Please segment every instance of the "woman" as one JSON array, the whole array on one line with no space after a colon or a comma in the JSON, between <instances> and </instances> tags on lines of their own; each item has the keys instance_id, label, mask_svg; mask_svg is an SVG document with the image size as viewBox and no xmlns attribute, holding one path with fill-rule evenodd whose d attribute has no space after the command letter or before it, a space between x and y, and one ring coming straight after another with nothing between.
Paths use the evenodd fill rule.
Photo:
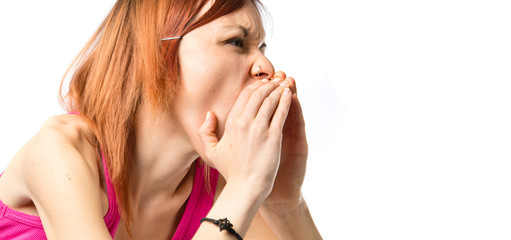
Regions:
<instances>
[{"instance_id":1,"label":"woman","mask_svg":"<svg viewBox=\"0 0 511 240\"><path fill-rule=\"evenodd\" d=\"M297 99L295 81L281 72L275 73L272 64L264 55L264 33L259 12L260 4L257 0L172 0L119 0L93 37L68 70L69 92L62 100L70 114L51 117L45 122L39 133L18 152L0 178L0 238L15 239L234 239L242 237L257 239L321 239L300 192L305 172L307 145L300 105Z\"/></svg>"}]
</instances>

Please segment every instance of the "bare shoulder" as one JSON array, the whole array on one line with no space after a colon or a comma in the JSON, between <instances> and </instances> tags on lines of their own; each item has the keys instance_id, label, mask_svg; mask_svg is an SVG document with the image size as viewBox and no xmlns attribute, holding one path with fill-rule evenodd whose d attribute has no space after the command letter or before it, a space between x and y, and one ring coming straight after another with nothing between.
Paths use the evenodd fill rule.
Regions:
<instances>
[{"instance_id":1,"label":"bare shoulder","mask_svg":"<svg viewBox=\"0 0 511 240\"><path fill-rule=\"evenodd\" d=\"M22 162L23 169L23 173L27 182L27 187L32 188L31 190L35 190L41 186L39 183L44 182L51 176L55 176L65 173L68 179L71 179L70 174L90 175L99 180L97 162L94 148L89 142L93 135L86 123L80 116L69 114L64 115L57 115L49 117L43 124L38 133L24 145L19 154L19 159L13 159Z\"/></svg>"},{"instance_id":2,"label":"bare shoulder","mask_svg":"<svg viewBox=\"0 0 511 240\"><path fill-rule=\"evenodd\" d=\"M27 141L11 160L0 180L0 199L10 204L15 207L21 207L25 205L30 205L30 194L28 193L27 184L29 180L34 179L30 172L36 172L60 165L64 167L67 163L75 165L76 161L80 161L85 164L89 170L94 172L98 168L94 166L96 161L95 153L95 149L88 141L94 137L92 132L85 121L79 116L68 114L66 115L58 115L49 117L42 125L40 129L32 138Z\"/></svg>"},{"instance_id":3,"label":"bare shoulder","mask_svg":"<svg viewBox=\"0 0 511 240\"><path fill-rule=\"evenodd\" d=\"M81 116L72 114L65 114L63 115L57 115L48 117L42 126L38 135L42 138L48 137L52 140L62 140L74 146L79 150L85 150L83 147L91 140L95 137L91 129L85 120Z\"/></svg>"},{"instance_id":4,"label":"bare shoulder","mask_svg":"<svg viewBox=\"0 0 511 240\"><path fill-rule=\"evenodd\" d=\"M80 154L80 158L88 162L87 165L92 165L94 159L91 158L92 148L86 139L91 138L93 135L89 129L86 122L78 116L55 115L48 118L42 125L39 131L28 141L27 141L11 160L0 181L0 189L2 193L9 192L9 194L0 194L2 199L9 198L11 203L24 198L16 195L24 195L28 198L28 195L24 189L26 189L26 172L30 170L37 171L39 167L48 166L52 164L57 164L67 158L69 154L73 155ZM8 191L13 189L18 189L18 191ZM11 186L16 186L16 188L10 187Z\"/></svg>"},{"instance_id":5,"label":"bare shoulder","mask_svg":"<svg viewBox=\"0 0 511 240\"><path fill-rule=\"evenodd\" d=\"M97 172L97 161L95 153L95 147L90 143L94 136L87 123L80 116L69 114L57 115L48 117L42 125L38 133L25 144L16 155L13 160L19 162L23 167L23 173L31 170L36 171L53 166L60 165L64 167L68 165L77 165L85 164L92 172Z\"/></svg>"},{"instance_id":6,"label":"bare shoulder","mask_svg":"<svg viewBox=\"0 0 511 240\"><path fill-rule=\"evenodd\" d=\"M43 124L39 132L24 145L12 159L0 180L0 198L7 206L25 213L40 216L46 234L49 239L110 239L109 234L103 220L104 213L108 203L101 185L101 169L98 165L98 157L95 146L90 143L94 136L87 123L80 116L68 114L49 117ZM80 219L80 224L75 224L77 219Z\"/></svg>"},{"instance_id":7,"label":"bare shoulder","mask_svg":"<svg viewBox=\"0 0 511 240\"><path fill-rule=\"evenodd\" d=\"M37 134L25 145L26 149L22 149L25 153L25 159L31 161L44 161L48 160L53 162L38 162L45 164L65 164L69 161L76 165L76 161L84 161L92 170L96 170L95 146L91 145L94 135L87 123L81 116L70 114L58 115L48 117Z\"/></svg>"},{"instance_id":8,"label":"bare shoulder","mask_svg":"<svg viewBox=\"0 0 511 240\"><path fill-rule=\"evenodd\" d=\"M73 232L78 233L84 233L88 227L93 227L102 220L101 190L100 176L95 149L90 142L93 137L92 132L85 121L80 116L68 114L49 117L44 123L39 132L23 147L21 157L24 178L27 189L41 219L48 236L59 237L67 236ZM81 226L69 226L69 223L78 218L85 223Z\"/></svg>"}]
</instances>

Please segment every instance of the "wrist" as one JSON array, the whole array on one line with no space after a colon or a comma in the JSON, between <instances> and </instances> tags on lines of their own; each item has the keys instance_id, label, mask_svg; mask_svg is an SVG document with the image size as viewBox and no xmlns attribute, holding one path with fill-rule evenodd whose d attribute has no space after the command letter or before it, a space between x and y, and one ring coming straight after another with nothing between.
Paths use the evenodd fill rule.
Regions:
<instances>
[{"instance_id":1,"label":"wrist","mask_svg":"<svg viewBox=\"0 0 511 240\"><path fill-rule=\"evenodd\" d=\"M244 236L248 229L252 220L265 198L265 196L261 196L261 194L256 193L250 189L245 182L231 180L227 182L220 195L214 204L207 216L207 218L214 219L220 219L227 218L233 226L231 228L241 236ZM218 227L216 227L212 223L208 224L201 224L200 230L196 235L197 239L202 239L201 236L205 239L212 239L208 237L211 232L218 232ZM219 236L224 235L229 239L230 232L222 231Z\"/></svg>"},{"instance_id":2,"label":"wrist","mask_svg":"<svg viewBox=\"0 0 511 240\"><path fill-rule=\"evenodd\" d=\"M315 225L305 200L302 197L300 201L288 202L273 202L268 204L266 203L261 206L260 213L277 237L279 239L322 239L320 234Z\"/></svg>"},{"instance_id":3,"label":"wrist","mask_svg":"<svg viewBox=\"0 0 511 240\"><path fill-rule=\"evenodd\" d=\"M263 203L267 196L266 191L264 187L258 186L241 181L229 180L226 184L223 190L222 189L222 194L228 195L237 196L237 199L243 199L244 201L248 202L252 205L259 207Z\"/></svg>"},{"instance_id":4,"label":"wrist","mask_svg":"<svg viewBox=\"0 0 511 240\"><path fill-rule=\"evenodd\" d=\"M283 200L278 200L266 199L261 206L262 210L271 212L280 213L292 212L300 209L307 205L301 193L301 191L297 196Z\"/></svg>"},{"instance_id":5,"label":"wrist","mask_svg":"<svg viewBox=\"0 0 511 240\"><path fill-rule=\"evenodd\" d=\"M243 177L239 177L235 178L233 177L226 180L226 185L225 187L233 190L238 191L246 196L254 198L254 200L258 200L262 204L265 199L269 196L272 190L273 186L273 181L267 180L267 181L261 179L265 179L261 177L247 176Z\"/></svg>"}]
</instances>

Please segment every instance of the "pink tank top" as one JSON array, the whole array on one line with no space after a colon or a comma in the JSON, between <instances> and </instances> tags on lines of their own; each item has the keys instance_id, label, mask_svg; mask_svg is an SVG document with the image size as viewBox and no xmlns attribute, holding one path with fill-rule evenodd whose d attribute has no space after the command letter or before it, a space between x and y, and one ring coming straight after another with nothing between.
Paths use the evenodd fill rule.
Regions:
<instances>
[{"instance_id":1,"label":"pink tank top","mask_svg":"<svg viewBox=\"0 0 511 240\"><path fill-rule=\"evenodd\" d=\"M210 191L206 191L206 179L204 176L204 171L205 165L197 163L195 169L195 175L192 190L187 202L184 213L175 233L171 240L187 240L192 238L200 226L200 219L206 216L212 207L219 174L215 169L210 169ZM39 217L27 214L10 208L0 200L0 239L23 240L47 240L42 223ZM115 192L107 171L106 164L102 153L102 157L108 196L108 210L104 218L105 223L113 239L114 238L120 219ZM75 111L69 113L78 114Z\"/></svg>"}]
</instances>

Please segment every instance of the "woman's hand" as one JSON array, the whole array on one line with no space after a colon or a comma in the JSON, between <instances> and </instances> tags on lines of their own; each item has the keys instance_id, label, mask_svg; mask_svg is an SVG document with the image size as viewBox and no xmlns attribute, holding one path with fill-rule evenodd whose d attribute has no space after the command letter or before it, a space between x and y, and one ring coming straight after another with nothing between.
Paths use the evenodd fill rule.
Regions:
<instances>
[{"instance_id":1,"label":"woman's hand","mask_svg":"<svg viewBox=\"0 0 511 240\"><path fill-rule=\"evenodd\" d=\"M255 213L259 210L270 227L279 239L322 239L311 216L306 203L302 198L301 189L304 177L308 150L305 134L305 126L300 104L296 95L296 86L293 78L287 78L282 71L273 76L277 79L285 79L284 86L277 87L278 83L257 81L245 89L240 95L227 119L225 132L220 142L215 134L216 118L210 112L200 131L200 135L205 149L204 160L216 168L228 182L207 217L216 217L228 216L235 223L239 223L236 227L241 235L245 234ZM201 226L196 237L205 237L214 229ZM281 94L286 86L290 88L286 94Z\"/></svg>"},{"instance_id":2,"label":"woman's hand","mask_svg":"<svg viewBox=\"0 0 511 240\"><path fill-rule=\"evenodd\" d=\"M272 191L263 204L263 207L268 207L274 210L284 207L287 211L299 205L302 200L302 196L301 189L305 174L308 151L308 147L305 130L305 124L300 103L296 94L296 85L295 81L292 77L287 78L285 72L276 72L274 78L284 79L288 82L293 93L291 106L285 123L283 129L283 135L280 165Z\"/></svg>"},{"instance_id":3,"label":"woman's hand","mask_svg":"<svg viewBox=\"0 0 511 240\"><path fill-rule=\"evenodd\" d=\"M215 133L217 122L214 113L208 112L206 119L199 132L204 149L202 159L217 169L227 181L227 185L235 184L241 188L251 189L253 193L264 199L271 191L280 162L280 158L283 139L282 130L288 114L292 99L291 91L286 84L282 85L279 81L260 80L253 83L242 91L234 105L227 119L223 137L220 141Z\"/></svg>"}]
</instances>

